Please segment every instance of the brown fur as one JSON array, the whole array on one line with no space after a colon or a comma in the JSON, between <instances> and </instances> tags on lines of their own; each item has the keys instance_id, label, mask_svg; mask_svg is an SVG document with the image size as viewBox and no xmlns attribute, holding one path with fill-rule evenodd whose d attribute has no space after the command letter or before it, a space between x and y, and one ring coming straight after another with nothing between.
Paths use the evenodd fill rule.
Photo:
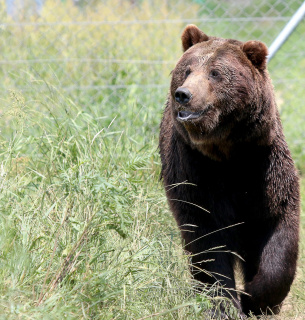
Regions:
<instances>
[{"instance_id":1,"label":"brown fur","mask_svg":"<svg viewBox=\"0 0 305 320\"><path fill-rule=\"evenodd\" d=\"M241 261L245 284L245 292L249 295L241 295L241 307L234 291L226 294L232 297L236 306L247 315L251 311L256 314L265 313L269 311L278 312L281 304L288 293L295 274L298 253L299 225L299 184L296 170L284 137L271 82L266 67L267 47L259 41L250 41L243 43L237 40L209 37L193 25L187 27L182 35L183 55L178 62L173 72L169 95L161 125L160 140L160 152L162 164L162 175L170 207L181 230L186 250L192 254L193 272L195 278L207 284L212 284L219 281L229 289L235 289L234 268L237 259L230 251L238 253L245 261ZM187 102L180 103L178 93L184 97L186 91ZM212 249L220 246L226 246L223 250ZM237 223L236 227L226 228ZM205 259L214 261L205 263ZM188 119L188 114L194 118Z\"/></svg>"}]
</instances>

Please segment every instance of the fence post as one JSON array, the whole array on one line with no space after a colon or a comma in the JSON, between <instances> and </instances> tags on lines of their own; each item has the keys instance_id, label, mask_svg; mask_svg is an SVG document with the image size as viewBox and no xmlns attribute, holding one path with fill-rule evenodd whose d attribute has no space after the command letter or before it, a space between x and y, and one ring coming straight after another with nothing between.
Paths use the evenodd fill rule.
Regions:
<instances>
[{"instance_id":1,"label":"fence post","mask_svg":"<svg viewBox=\"0 0 305 320\"><path fill-rule=\"evenodd\" d=\"M284 43L289 37L293 31L298 25L303 18L305 14L305 0L303 3L292 17L285 27L284 28L273 42L269 48L269 54L267 58L268 63Z\"/></svg>"}]
</instances>

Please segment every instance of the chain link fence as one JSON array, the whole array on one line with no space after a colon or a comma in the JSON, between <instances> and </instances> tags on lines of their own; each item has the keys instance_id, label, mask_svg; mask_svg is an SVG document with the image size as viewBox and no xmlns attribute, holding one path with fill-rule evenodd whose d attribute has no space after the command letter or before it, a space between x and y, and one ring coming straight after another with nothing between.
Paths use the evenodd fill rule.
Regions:
<instances>
[{"instance_id":1,"label":"chain link fence","mask_svg":"<svg viewBox=\"0 0 305 320\"><path fill-rule=\"evenodd\" d=\"M90 110L97 106L100 113L95 116L113 116L121 113L136 112L143 109L155 111L158 115L151 124L153 133L158 131L158 124L168 89L170 79L169 75L181 53L180 35L186 24L194 23L206 33L212 35L242 40L259 39L269 46L304 0L160 0L19 0L0 0L0 15L0 86L5 104L8 90L19 90L26 96L28 91L34 91L37 99L54 85L59 88L76 103ZM298 166L302 170L305 163L304 141L305 137L305 108L304 104L305 66L305 24L303 20L288 40L268 65L277 93L277 98L287 137Z\"/></svg>"}]
</instances>

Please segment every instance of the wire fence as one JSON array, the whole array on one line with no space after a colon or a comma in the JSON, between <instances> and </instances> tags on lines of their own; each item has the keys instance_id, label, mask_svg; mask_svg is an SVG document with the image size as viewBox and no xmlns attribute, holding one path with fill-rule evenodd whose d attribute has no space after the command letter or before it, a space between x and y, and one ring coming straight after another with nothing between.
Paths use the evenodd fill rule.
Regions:
<instances>
[{"instance_id":1,"label":"wire fence","mask_svg":"<svg viewBox=\"0 0 305 320\"><path fill-rule=\"evenodd\" d=\"M242 40L259 39L269 46L303 2L302 0L131 0L69 0L0 0L0 89L5 97L9 89L18 90L25 93L35 88L38 96L52 84L59 87L76 102L89 109L91 105L98 105L107 113L108 109L119 111L122 105L136 101L142 106L158 105L158 110L162 110L170 79L169 75L181 53L180 35L186 24L193 23L210 35ZM304 96L305 72L305 43L304 39L305 25L304 19L269 64L269 68L277 93L278 103L289 141L293 147L297 158L305 159L303 148L305 137L305 117Z\"/></svg>"}]
</instances>

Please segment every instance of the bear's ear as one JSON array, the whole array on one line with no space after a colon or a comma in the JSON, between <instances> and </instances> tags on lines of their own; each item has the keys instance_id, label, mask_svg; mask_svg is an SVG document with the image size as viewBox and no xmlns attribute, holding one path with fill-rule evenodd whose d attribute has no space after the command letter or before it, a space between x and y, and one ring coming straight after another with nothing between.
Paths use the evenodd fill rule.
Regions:
<instances>
[{"instance_id":1,"label":"bear's ear","mask_svg":"<svg viewBox=\"0 0 305 320\"><path fill-rule=\"evenodd\" d=\"M268 50L265 44L259 41L251 41L253 40L245 42L242 46L243 51L247 57L257 69L262 70L266 68L266 64L267 60Z\"/></svg>"},{"instance_id":2,"label":"bear's ear","mask_svg":"<svg viewBox=\"0 0 305 320\"><path fill-rule=\"evenodd\" d=\"M183 50L184 52L192 46L198 43L209 40L209 37L198 28L197 26L190 24L184 30L181 37Z\"/></svg>"}]
</instances>

